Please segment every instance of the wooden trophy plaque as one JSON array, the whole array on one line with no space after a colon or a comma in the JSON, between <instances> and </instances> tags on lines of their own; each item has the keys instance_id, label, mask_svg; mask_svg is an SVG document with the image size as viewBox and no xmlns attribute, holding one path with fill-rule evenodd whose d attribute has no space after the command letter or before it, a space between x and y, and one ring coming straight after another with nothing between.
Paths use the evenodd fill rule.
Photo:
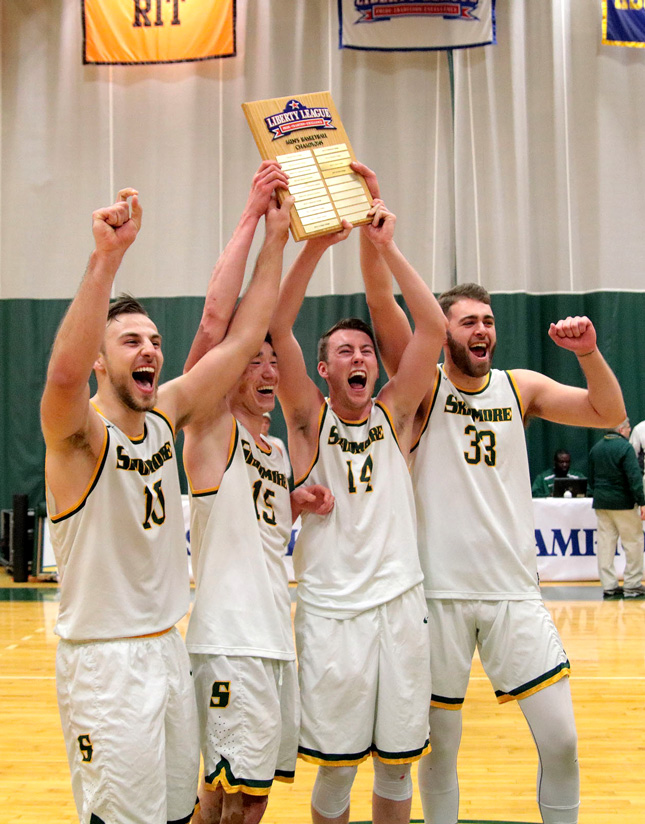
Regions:
<instances>
[{"instance_id":1,"label":"wooden trophy plaque","mask_svg":"<svg viewBox=\"0 0 645 824\"><path fill-rule=\"evenodd\" d=\"M354 225L367 223L372 219L366 215L372 204L371 195L363 177L352 170L349 164L355 157L329 91L243 103L242 107L263 160L277 160L289 177L289 193L296 198L291 211L291 231L296 241L339 231L342 227L341 220L345 218ZM278 189L277 194L281 201L287 196L286 190Z\"/></svg>"}]
</instances>

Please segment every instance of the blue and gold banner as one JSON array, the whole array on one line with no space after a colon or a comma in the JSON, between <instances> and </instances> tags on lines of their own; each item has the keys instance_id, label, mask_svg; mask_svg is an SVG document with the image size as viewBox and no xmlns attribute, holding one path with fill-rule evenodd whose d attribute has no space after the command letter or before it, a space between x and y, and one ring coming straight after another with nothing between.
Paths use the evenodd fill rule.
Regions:
<instances>
[{"instance_id":1,"label":"blue and gold banner","mask_svg":"<svg viewBox=\"0 0 645 824\"><path fill-rule=\"evenodd\" d=\"M645 0L602 0L602 44L643 48L645 47Z\"/></svg>"},{"instance_id":2,"label":"blue and gold banner","mask_svg":"<svg viewBox=\"0 0 645 824\"><path fill-rule=\"evenodd\" d=\"M232 56L236 54L235 31L235 0L82 0L83 28L83 63L88 64L144 64L192 61Z\"/></svg>"},{"instance_id":3,"label":"blue and gold banner","mask_svg":"<svg viewBox=\"0 0 645 824\"><path fill-rule=\"evenodd\" d=\"M496 43L495 20L495 0L338 0L340 48L387 51L433 50L472 47Z\"/></svg>"}]
</instances>

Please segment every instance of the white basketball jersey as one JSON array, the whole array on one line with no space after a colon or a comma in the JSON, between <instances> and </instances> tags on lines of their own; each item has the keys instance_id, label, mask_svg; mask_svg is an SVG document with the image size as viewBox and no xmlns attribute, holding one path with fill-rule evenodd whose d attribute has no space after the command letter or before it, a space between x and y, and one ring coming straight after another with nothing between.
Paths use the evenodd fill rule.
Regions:
<instances>
[{"instance_id":1,"label":"white basketball jersey","mask_svg":"<svg viewBox=\"0 0 645 824\"><path fill-rule=\"evenodd\" d=\"M424 588L428 598L493 599L528 599L539 597L531 492L521 399L510 372L492 370L484 388L476 392L467 392L456 387L439 366L432 400L422 433L412 452L412 468L417 510L420 558L425 579Z\"/></svg>"},{"instance_id":2,"label":"white basketball jersey","mask_svg":"<svg viewBox=\"0 0 645 824\"><path fill-rule=\"evenodd\" d=\"M327 401L322 407L319 428L318 452L306 477L299 481L327 486L336 498L334 508L327 517L303 513L302 526L294 551L294 566L298 587L298 601L310 612L337 618L346 618L389 601L421 582L422 578L416 547L415 514L411 479L406 460L401 452L390 416L385 407L377 402L373 404L369 417L359 422L344 421L336 415Z\"/></svg>"},{"instance_id":3,"label":"white basketball jersey","mask_svg":"<svg viewBox=\"0 0 645 824\"><path fill-rule=\"evenodd\" d=\"M174 625L188 610L190 596L185 533L172 425L159 411L146 412L143 437L131 439L105 418L105 442L94 476L81 500L73 507L50 518L52 543L60 575L61 597L56 633L67 640L84 640L134 637L163 631ZM48 489L48 506L53 512L53 499Z\"/></svg>"},{"instance_id":4,"label":"white basketball jersey","mask_svg":"<svg viewBox=\"0 0 645 824\"><path fill-rule=\"evenodd\" d=\"M191 491L191 547L196 586L196 596L186 636L187 647L190 652L294 660L295 655L291 621L291 605L287 573L283 558L291 533L291 506L283 455L266 441L266 450L259 447L252 436L238 421L234 421L230 457L220 485L217 489Z\"/></svg>"}]
</instances>

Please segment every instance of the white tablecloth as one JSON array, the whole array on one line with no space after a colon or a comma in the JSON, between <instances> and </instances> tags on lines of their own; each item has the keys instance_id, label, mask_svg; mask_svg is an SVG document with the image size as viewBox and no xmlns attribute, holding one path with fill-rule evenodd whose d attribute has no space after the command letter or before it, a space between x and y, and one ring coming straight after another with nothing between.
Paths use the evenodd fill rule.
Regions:
<instances>
[{"instance_id":1,"label":"white tablecloth","mask_svg":"<svg viewBox=\"0 0 645 824\"><path fill-rule=\"evenodd\" d=\"M597 522L590 498L578 499L546 499L533 499L534 510L536 549L538 572L542 581L567 581L598 580L597 564L595 552ZM43 524L45 533L42 537L41 571L55 572L56 566L48 536L47 524ZM188 498L184 495L184 511L188 551L189 547L189 513ZM624 570L624 556L619 543L616 565L617 572L620 578ZM291 558L286 557L288 571L293 575Z\"/></svg>"},{"instance_id":2,"label":"white tablecloth","mask_svg":"<svg viewBox=\"0 0 645 824\"><path fill-rule=\"evenodd\" d=\"M570 499L550 498L533 499L538 572L542 581L571 581L598 580L597 558L595 553L597 522L591 498ZM624 571L625 561L622 547L619 542L616 563L617 574L621 578Z\"/></svg>"}]
</instances>

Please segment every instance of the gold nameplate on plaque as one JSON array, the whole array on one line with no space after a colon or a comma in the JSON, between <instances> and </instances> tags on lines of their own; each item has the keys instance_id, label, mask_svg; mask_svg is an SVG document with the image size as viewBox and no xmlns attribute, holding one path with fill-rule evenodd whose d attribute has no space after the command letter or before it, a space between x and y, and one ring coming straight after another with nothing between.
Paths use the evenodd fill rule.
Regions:
<instances>
[{"instance_id":1,"label":"gold nameplate on plaque","mask_svg":"<svg viewBox=\"0 0 645 824\"><path fill-rule=\"evenodd\" d=\"M370 222L367 214L372 204L371 195L363 177L352 170L349 164L355 157L329 91L243 103L242 107L263 160L277 160L289 177L289 193L296 198L291 213L291 230L295 241L339 231L344 218L355 225ZM287 194L280 188L277 192L281 202Z\"/></svg>"}]
</instances>

